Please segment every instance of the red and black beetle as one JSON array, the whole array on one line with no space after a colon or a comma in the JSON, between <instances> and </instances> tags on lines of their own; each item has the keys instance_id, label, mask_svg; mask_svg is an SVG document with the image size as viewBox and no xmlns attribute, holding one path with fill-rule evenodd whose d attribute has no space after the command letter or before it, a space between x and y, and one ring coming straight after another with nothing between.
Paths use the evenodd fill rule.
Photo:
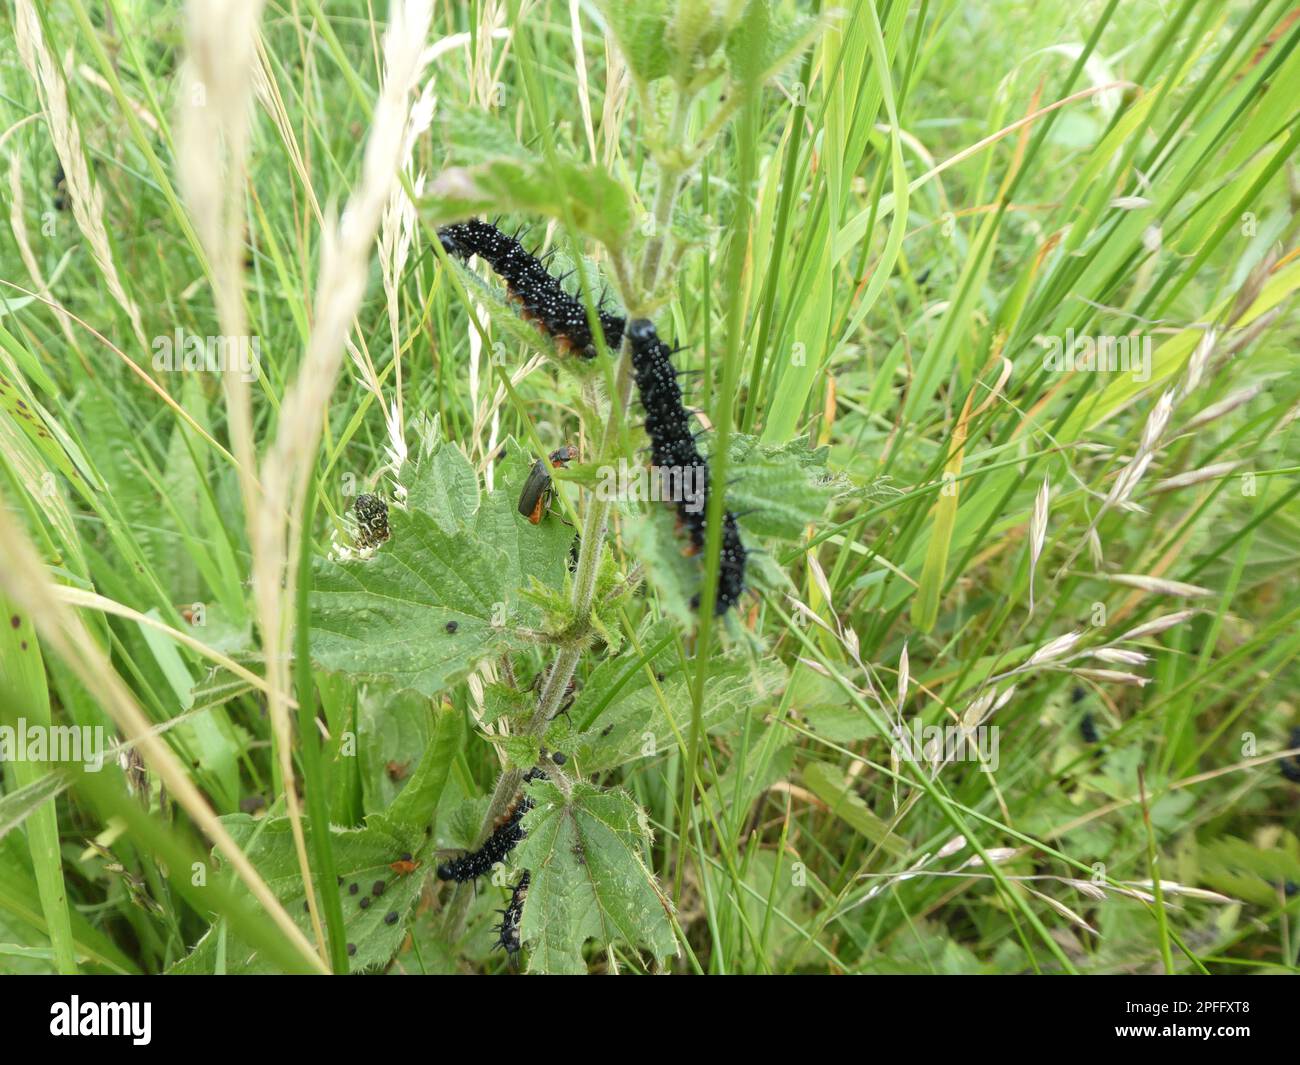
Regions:
<instances>
[{"instance_id":1,"label":"red and black beetle","mask_svg":"<svg viewBox=\"0 0 1300 1065\"><path fill-rule=\"evenodd\" d=\"M553 484L550 469L565 467L569 461L576 459L578 454L577 448L572 445L565 445L551 453L548 457L549 461L540 459L535 461L524 484L518 503L518 511L533 524L539 524L553 494Z\"/></svg>"}]
</instances>

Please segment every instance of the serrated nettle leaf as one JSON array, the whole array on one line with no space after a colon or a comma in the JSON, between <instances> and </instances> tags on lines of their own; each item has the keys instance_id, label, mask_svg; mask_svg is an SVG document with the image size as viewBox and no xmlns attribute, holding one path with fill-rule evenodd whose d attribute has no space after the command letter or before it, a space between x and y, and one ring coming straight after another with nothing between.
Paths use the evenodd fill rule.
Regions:
<instances>
[{"instance_id":1,"label":"serrated nettle leaf","mask_svg":"<svg viewBox=\"0 0 1300 1065\"><path fill-rule=\"evenodd\" d=\"M631 201L625 186L600 167L560 158L553 164L539 159L498 158L470 167L448 169L439 175L420 204L421 212L435 225L461 221L479 214L521 212L565 221L569 218L578 230L598 240L611 252L622 247L633 227Z\"/></svg>"},{"instance_id":2,"label":"serrated nettle leaf","mask_svg":"<svg viewBox=\"0 0 1300 1065\"><path fill-rule=\"evenodd\" d=\"M612 696L588 684L570 712L575 721L586 721L592 714L591 702L600 699L606 703L582 736L572 742L584 772L597 773L643 758L657 759L676 747L690 731L692 678L679 671L652 685L643 668ZM710 735L734 727L742 716L761 707L778 693L786 682L786 668L778 662L758 663L717 659L705 684L701 724Z\"/></svg>"},{"instance_id":3,"label":"serrated nettle leaf","mask_svg":"<svg viewBox=\"0 0 1300 1065\"><path fill-rule=\"evenodd\" d=\"M550 781L538 781L527 789L535 805L523 820L527 835L516 851L516 866L530 870L531 882L521 918L520 939L529 947L528 972L575 974L587 972L582 949L591 940L601 948L622 942L660 962L677 952L668 902L645 863L651 836L644 813L624 791L603 791L586 782L576 782L567 798Z\"/></svg>"},{"instance_id":4,"label":"serrated nettle leaf","mask_svg":"<svg viewBox=\"0 0 1300 1065\"><path fill-rule=\"evenodd\" d=\"M476 845L485 814L490 801L485 795L472 798L465 798L450 808L446 818L440 820L441 826L437 834L437 841L444 850L470 850Z\"/></svg>"},{"instance_id":5,"label":"serrated nettle leaf","mask_svg":"<svg viewBox=\"0 0 1300 1065\"><path fill-rule=\"evenodd\" d=\"M418 898L428 867L427 855L386 830L369 825L363 829L332 829L332 848L339 877L347 942L356 949L349 951L349 968L352 972L384 966L396 952L406 932L405 925ZM305 906L306 899L288 817L257 821L243 814L223 817L222 822L260 872L270 889L308 938L312 935ZM224 944L224 971L231 974L271 974L281 971L233 934L222 935L220 925L211 927L188 956L170 970L174 974L209 974L218 970L219 952ZM412 853L422 864L413 873L397 874L390 866L406 853ZM381 894L375 895L375 884L382 884ZM308 837L313 830L309 823L304 824ZM208 876L229 874L208 870Z\"/></svg>"},{"instance_id":6,"label":"serrated nettle leaf","mask_svg":"<svg viewBox=\"0 0 1300 1065\"><path fill-rule=\"evenodd\" d=\"M345 925L351 971L382 966L394 955L405 934L405 927L433 858L434 818L454 759L463 747L464 733L461 713L447 704L429 714L426 737L416 765L385 812L371 816L361 829L330 828ZM244 815L232 815L221 820L258 869L272 891L308 937L312 935L305 907L306 897L288 818L256 820ZM172 969L173 973L209 973L219 970L234 973L270 973L278 971L235 937L224 938L224 961L219 925L208 932L187 958ZM415 870L391 868L409 855L420 863ZM309 838L313 828L308 820L303 826ZM207 875L226 875L209 869Z\"/></svg>"},{"instance_id":7,"label":"serrated nettle leaf","mask_svg":"<svg viewBox=\"0 0 1300 1065\"><path fill-rule=\"evenodd\" d=\"M808 16L792 16L776 9L770 0L750 0L743 15L727 37L725 49L734 80L751 90L759 87L803 51L822 29L819 20Z\"/></svg>"},{"instance_id":8,"label":"serrated nettle leaf","mask_svg":"<svg viewBox=\"0 0 1300 1065\"><path fill-rule=\"evenodd\" d=\"M364 812L373 813L386 809L403 788L422 758L431 735L433 704L429 697L409 690L395 689L385 683L362 683L358 688L356 713L357 755L359 760Z\"/></svg>"},{"instance_id":9,"label":"serrated nettle leaf","mask_svg":"<svg viewBox=\"0 0 1300 1065\"><path fill-rule=\"evenodd\" d=\"M480 499L478 478L472 465L460 449L450 442L434 440L430 443L428 452L416 462L408 460L399 473L398 481L406 491L405 507L429 514L445 532L456 533L479 509Z\"/></svg>"},{"instance_id":10,"label":"serrated nettle leaf","mask_svg":"<svg viewBox=\"0 0 1300 1065\"><path fill-rule=\"evenodd\" d=\"M360 760L363 806L367 814L385 809L400 791L423 751L428 738L430 698L412 691L394 690L379 684L362 684L358 690L357 713L357 753Z\"/></svg>"},{"instance_id":11,"label":"serrated nettle leaf","mask_svg":"<svg viewBox=\"0 0 1300 1065\"><path fill-rule=\"evenodd\" d=\"M795 592L796 586L784 569L781 568L770 554L764 553L760 554L751 551L746 560L745 579L746 587L760 594L774 594L781 595Z\"/></svg>"},{"instance_id":12,"label":"serrated nettle leaf","mask_svg":"<svg viewBox=\"0 0 1300 1065\"><path fill-rule=\"evenodd\" d=\"M651 676L674 677L681 673L682 667L676 648L676 629L669 621L661 619L643 627L637 637L638 651L606 657L590 673L585 680L568 717L580 729L590 729L614 701L649 685Z\"/></svg>"},{"instance_id":13,"label":"serrated nettle leaf","mask_svg":"<svg viewBox=\"0 0 1300 1065\"><path fill-rule=\"evenodd\" d=\"M680 199L674 207L672 219L673 229L678 255L692 247L708 247L716 240L720 232L716 219L711 215L705 213L693 202Z\"/></svg>"},{"instance_id":14,"label":"serrated nettle leaf","mask_svg":"<svg viewBox=\"0 0 1300 1065\"><path fill-rule=\"evenodd\" d=\"M513 735L483 737L503 751L510 766L520 769L529 769L536 765L540 757L540 742L536 736Z\"/></svg>"},{"instance_id":15,"label":"serrated nettle leaf","mask_svg":"<svg viewBox=\"0 0 1300 1065\"><path fill-rule=\"evenodd\" d=\"M512 128L494 114L481 109L450 109L441 116L441 131L448 158L463 166L485 163L497 158L506 157L522 162L536 163L540 160L536 154L518 143Z\"/></svg>"},{"instance_id":16,"label":"serrated nettle leaf","mask_svg":"<svg viewBox=\"0 0 1300 1065\"><path fill-rule=\"evenodd\" d=\"M605 639L607 650L612 654L618 654L624 642L624 636L616 619L617 611L623 608L623 600L640 586L639 575L624 572L613 555L607 553L602 558L598 573L595 598L598 612L605 624Z\"/></svg>"},{"instance_id":17,"label":"serrated nettle leaf","mask_svg":"<svg viewBox=\"0 0 1300 1065\"><path fill-rule=\"evenodd\" d=\"M384 681L432 696L464 677L482 660L532 646L518 629L536 625L541 613L518 594L533 576L552 587L563 582L572 530L551 516L535 527L517 512L517 491L525 469L519 452L499 470L497 489L483 498L476 513L451 522L451 509L463 515L466 492L453 448L433 455L432 472L416 471L407 507L392 506L389 517L391 538L370 557L317 562L311 599L313 656L322 669ZM414 506L410 499L445 508L439 518Z\"/></svg>"},{"instance_id":18,"label":"serrated nettle leaf","mask_svg":"<svg viewBox=\"0 0 1300 1065\"><path fill-rule=\"evenodd\" d=\"M563 588L550 588L530 576L528 587L521 590L520 594L522 599L536 607L542 617L540 628L548 633L557 634L565 630L572 619L573 613L568 593L569 583L567 579Z\"/></svg>"},{"instance_id":19,"label":"serrated nettle leaf","mask_svg":"<svg viewBox=\"0 0 1300 1065\"><path fill-rule=\"evenodd\" d=\"M413 772L403 788L385 811L370 818L366 826L405 842L412 853L422 850L436 828L435 816L445 790L452 762L462 751L465 727L461 712L447 701L432 710L429 726L429 738Z\"/></svg>"},{"instance_id":20,"label":"serrated nettle leaf","mask_svg":"<svg viewBox=\"0 0 1300 1065\"><path fill-rule=\"evenodd\" d=\"M672 52L672 67L675 80L681 85L690 85L696 75L707 63L724 39L729 28L726 17L728 12L711 0L678 0L675 11L668 25L668 45Z\"/></svg>"},{"instance_id":21,"label":"serrated nettle leaf","mask_svg":"<svg viewBox=\"0 0 1300 1065\"><path fill-rule=\"evenodd\" d=\"M555 345L551 338L536 326L522 318L516 305L508 299L504 291L486 281L459 261L451 260L451 267L458 272L473 297L483 304L493 330L505 334L517 342L537 351L562 368L577 373L589 368L588 361L564 356ZM494 340L492 358L510 358L513 365L514 353L505 353L503 341Z\"/></svg>"},{"instance_id":22,"label":"serrated nettle leaf","mask_svg":"<svg viewBox=\"0 0 1300 1065\"><path fill-rule=\"evenodd\" d=\"M739 515L742 532L788 540L800 540L809 525L820 522L837 489L826 468L828 448L810 450L797 440L778 446L764 445L753 436L734 436L729 444L729 468L733 473L727 492L727 507Z\"/></svg>"},{"instance_id":23,"label":"serrated nettle leaf","mask_svg":"<svg viewBox=\"0 0 1300 1065\"><path fill-rule=\"evenodd\" d=\"M512 721L526 719L536 707L536 695L528 691L521 691L505 683L493 682L486 685L484 689L484 702L483 723L492 724L504 718Z\"/></svg>"},{"instance_id":24,"label":"serrated nettle leaf","mask_svg":"<svg viewBox=\"0 0 1300 1065\"><path fill-rule=\"evenodd\" d=\"M429 515L395 510L390 514L391 540L370 559L317 562L311 599L313 655L321 668L386 681L433 696L469 673L483 659L524 644L498 623L515 592L500 577L509 568L506 552L462 535L447 535Z\"/></svg>"},{"instance_id":25,"label":"serrated nettle leaf","mask_svg":"<svg viewBox=\"0 0 1300 1065\"><path fill-rule=\"evenodd\" d=\"M699 558L685 553L690 540L677 530L677 518L671 506L663 504L651 504L648 513L634 516L623 524L623 537L632 554L644 565L649 583L657 594L662 613L687 627L694 623L694 612L690 605L691 598L698 592L702 574ZM624 506L619 509L636 515L634 507Z\"/></svg>"},{"instance_id":26,"label":"serrated nettle leaf","mask_svg":"<svg viewBox=\"0 0 1300 1065\"><path fill-rule=\"evenodd\" d=\"M616 0L599 0L599 8L633 75L643 83L652 82L667 75L671 65L671 55L667 44L671 7L669 0L649 0L631 4Z\"/></svg>"}]
</instances>

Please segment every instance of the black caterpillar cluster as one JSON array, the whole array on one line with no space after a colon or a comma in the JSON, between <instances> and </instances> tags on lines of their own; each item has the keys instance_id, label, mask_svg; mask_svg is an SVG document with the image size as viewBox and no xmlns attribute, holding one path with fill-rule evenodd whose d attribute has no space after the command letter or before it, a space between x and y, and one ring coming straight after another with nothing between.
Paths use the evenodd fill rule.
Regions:
<instances>
[{"instance_id":1,"label":"black caterpillar cluster","mask_svg":"<svg viewBox=\"0 0 1300 1065\"><path fill-rule=\"evenodd\" d=\"M495 864L503 861L525 836L521 823L524 816L533 806L532 802L522 790L497 821L493 831L480 849L440 864L436 871L438 879L461 883L475 880L479 877L490 873ZM535 767L524 776L524 783L545 777L544 771Z\"/></svg>"},{"instance_id":2,"label":"black caterpillar cluster","mask_svg":"<svg viewBox=\"0 0 1300 1065\"><path fill-rule=\"evenodd\" d=\"M520 930L523 908L530 883L530 872L525 870L517 883L513 886L507 907L498 911L502 916L501 922L492 929L497 935L495 947L503 950L510 956L517 955L521 948Z\"/></svg>"},{"instance_id":3,"label":"black caterpillar cluster","mask_svg":"<svg viewBox=\"0 0 1300 1065\"><path fill-rule=\"evenodd\" d=\"M562 350L575 352L585 358L595 357L597 349L583 300L565 291L561 280L552 276L543 263L514 237L504 233L493 224L480 220L450 225L438 231L439 238L448 253L462 259L477 255L489 264L505 283L511 297L521 306L523 315L551 337ZM625 318L600 309L598 315L607 348L614 350L621 344Z\"/></svg>"},{"instance_id":4,"label":"black caterpillar cluster","mask_svg":"<svg viewBox=\"0 0 1300 1065\"><path fill-rule=\"evenodd\" d=\"M671 356L674 351L661 340L649 319L632 320L602 311L599 318L608 348L616 349L627 332L640 399L646 415L645 427L651 441L652 463L692 491L676 502L679 518L689 537L691 554L704 548L710 467L697 448ZM463 258L478 254L503 278L512 297L522 304L525 315L563 346L587 358L597 354L583 302L566 292L538 258L524 249L518 240L485 221L473 220L444 227L438 235L448 253ZM744 587L746 555L734 513L724 513L719 582L715 598L715 613L720 616L737 603ZM696 594L692 604L698 609L700 596Z\"/></svg>"},{"instance_id":5,"label":"black caterpillar cluster","mask_svg":"<svg viewBox=\"0 0 1300 1065\"><path fill-rule=\"evenodd\" d=\"M380 497L369 493L363 493L357 497L354 503L354 512L358 529L356 540L357 546L364 548L374 548L387 541L390 537L388 504Z\"/></svg>"},{"instance_id":6,"label":"black caterpillar cluster","mask_svg":"<svg viewBox=\"0 0 1300 1065\"><path fill-rule=\"evenodd\" d=\"M656 467L677 472L681 477L680 484L693 486L689 499L684 491L676 504L680 521L689 535L693 553L704 548L706 535L706 517L709 486L709 466L697 448L671 356L673 351L658 336L653 324L644 318L631 321L628 330L633 368L645 416L645 429L651 441L652 463ZM742 591L746 551L740 538L735 515L729 511L724 513L719 580L715 602L715 613L721 615L737 602ZM693 600L693 606L699 607L698 593Z\"/></svg>"}]
</instances>

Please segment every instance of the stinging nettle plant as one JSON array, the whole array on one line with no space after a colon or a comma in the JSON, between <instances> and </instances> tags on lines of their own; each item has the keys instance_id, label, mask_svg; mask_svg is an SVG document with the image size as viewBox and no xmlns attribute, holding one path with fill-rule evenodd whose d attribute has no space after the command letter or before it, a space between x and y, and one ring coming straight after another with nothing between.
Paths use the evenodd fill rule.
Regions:
<instances>
[{"instance_id":1,"label":"stinging nettle plant","mask_svg":"<svg viewBox=\"0 0 1300 1065\"><path fill-rule=\"evenodd\" d=\"M1073 5L911 0L686 3L176 0L161 4L12 1L14 47L0 54L6 204L0 266L0 972L809 972L1294 972L1300 866L1294 823L1300 626L1298 433L1300 21L1290 0ZM98 769L10 742L47 725L101 732ZM1141 351L1142 374L1102 365L1112 342ZM251 369L232 374L231 345L251 340Z\"/></svg>"},{"instance_id":2,"label":"stinging nettle plant","mask_svg":"<svg viewBox=\"0 0 1300 1065\"><path fill-rule=\"evenodd\" d=\"M666 506L638 506L589 489L535 524L515 511L536 455L551 451L524 414L530 439L499 449L489 492L457 443L444 439L437 418L422 423L418 445L392 475L391 539L377 547L323 562L313 577L311 650L318 667L365 679L373 702L401 709L409 691L433 699L468 677L479 694L476 715L486 772L502 765L486 802L467 794L446 830L401 837L454 885L442 926L448 944L460 942L478 894L468 880L490 875L494 897L527 872L526 891L510 893L499 944L522 945L529 971L584 972L583 945L627 945L657 965L678 951L672 902L648 866L652 836L645 814L629 794L608 782L612 771L636 758L661 760L686 734L734 726L783 686L783 668L757 658L754 638L733 612L713 619L724 491L708 492L705 548L691 558ZM580 394L574 437L584 441L580 462L555 478L594 489L597 470L645 463L628 336L610 338L600 324L611 288L627 319L657 318L665 335L672 334L670 293L684 253L712 237L711 222L682 200L707 152L780 71L812 43L823 22L779 16L768 2L717 5L685 2L601 6L633 83L636 107L630 131L649 161L637 176L566 157L550 134L546 96L530 76L528 35L514 35L515 52L541 143L524 146L491 114L450 114L434 131L446 164L419 201L420 223L486 352L506 338L523 352L549 356ZM770 447L731 432L735 358L724 364L701 445L712 454L710 484L722 486L752 550L760 537L798 541L829 500L823 456L797 445ZM486 215L525 222L522 241L573 249L568 290L586 312L595 358L579 358L489 272L474 272L445 227ZM727 256L735 263L747 252L749 187L730 190ZM750 587L789 584L774 563L754 551L745 578ZM408 790L430 773L440 744L431 742ZM445 710L436 728L443 745L458 730ZM508 384L513 365L494 356L492 366ZM558 277L560 256L553 248L546 267ZM594 245L599 266L581 253Z\"/></svg>"}]
</instances>

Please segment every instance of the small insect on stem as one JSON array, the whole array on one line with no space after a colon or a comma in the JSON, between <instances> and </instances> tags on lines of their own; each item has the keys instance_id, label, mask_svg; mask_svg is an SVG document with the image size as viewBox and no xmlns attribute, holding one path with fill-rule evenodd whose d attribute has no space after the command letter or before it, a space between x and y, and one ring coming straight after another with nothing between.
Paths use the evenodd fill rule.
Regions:
<instances>
[{"instance_id":1,"label":"small insect on stem","mask_svg":"<svg viewBox=\"0 0 1300 1065\"><path fill-rule=\"evenodd\" d=\"M519 498L518 511L534 525L539 523L552 498L554 491L550 468L564 468L569 461L576 459L578 454L576 447L572 445L564 445L551 453L546 460L539 459L534 462Z\"/></svg>"},{"instance_id":2,"label":"small insect on stem","mask_svg":"<svg viewBox=\"0 0 1300 1065\"><path fill-rule=\"evenodd\" d=\"M363 493L357 497L353 507L358 531L355 540L358 547L365 549L372 549L387 541L391 535L388 521L389 511L387 503L379 496L368 493Z\"/></svg>"},{"instance_id":3,"label":"small insect on stem","mask_svg":"<svg viewBox=\"0 0 1300 1065\"><path fill-rule=\"evenodd\" d=\"M414 859L410 853L406 853L398 860L390 864L390 869L396 874L400 876L407 875L419 868L422 863L418 860Z\"/></svg>"}]
</instances>

